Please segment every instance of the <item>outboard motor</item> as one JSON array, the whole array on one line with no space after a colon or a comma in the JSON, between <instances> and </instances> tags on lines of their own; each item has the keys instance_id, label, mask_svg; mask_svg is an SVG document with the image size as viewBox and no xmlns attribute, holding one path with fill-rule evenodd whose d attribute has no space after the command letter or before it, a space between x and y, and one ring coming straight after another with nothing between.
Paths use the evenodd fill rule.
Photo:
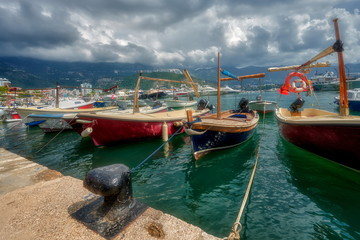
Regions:
<instances>
[{"instance_id":1,"label":"outboard motor","mask_svg":"<svg viewBox=\"0 0 360 240\"><path fill-rule=\"evenodd\" d=\"M248 99L244 98L242 98L239 102L239 108L238 112L241 113L246 113L250 112L250 110L248 104L249 103Z\"/></svg>"},{"instance_id":2,"label":"outboard motor","mask_svg":"<svg viewBox=\"0 0 360 240\"><path fill-rule=\"evenodd\" d=\"M289 108L290 112L299 112L299 110L304 104L305 102L306 101L301 98L297 98L290 106Z\"/></svg>"},{"instance_id":3,"label":"outboard motor","mask_svg":"<svg viewBox=\"0 0 360 240\"><path fill-rule=\"evenodd\" d=\"M197 110L202 110L206 108L210 109L208 110L213 110L214 108L214 106L213 105L209 103L210 102L204 99L200 99L197 106Z\"/></svg>"},{"instance_id":4,"label":"outboard motor","mask_svg":"<svg viewBox=\"0 0 360 240\"><path fill-rule=\"evenodd\" d=\"M157 108L162 107L162 103L159 101L155 101L153 105L153 108Z\"/></svg>"}]
</instances>

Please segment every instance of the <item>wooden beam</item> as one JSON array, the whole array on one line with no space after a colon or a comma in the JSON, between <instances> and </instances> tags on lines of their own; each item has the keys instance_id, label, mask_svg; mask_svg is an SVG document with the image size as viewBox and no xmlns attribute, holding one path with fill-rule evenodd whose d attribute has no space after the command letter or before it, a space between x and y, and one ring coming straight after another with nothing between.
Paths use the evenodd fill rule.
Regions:
<instances>
[{"instance_id":1,"label":"wooden beam","mask_svg":"<svg viewBox=\"0 0 360 240\"><path fill-rule=\"evenodd\" d=\"M247 75L241 76L237 76L238 80L248 79L253 78L260 78L265 77L265 73L261 73L257 74ZM227 81L234 80L236 79L230 77L228 78L222 78L219 80L223 81Z\"/></svg>"},{"instance_id":2,"label":"wooden beam","mask_svg":"<svg viewBox=\"0 0 360 240\"><path fill-rule=\"evenodd\" d=\"M345 116L349 115L348 98L347 94L346 77L344 63L342 51L342 43L340 38L340 34L338 26L338 20L336 17L333 21L335 30L336 40L337 40L336 44L341 45L337 50L338 60L339 69L340 85L340 93L339 106L340 114L341 116Z\"/></svg>"},{"instance_id":3,"label":"wooden beam","mask_svg":"<svg viewBox=\"0 0 360 240\"><path fill-rule=\"evenodd\" d=\"M294 70L298 69L301 65L296 65L292 66L276 67L274 67L266 69L270 72L283 71L290 70ZM325 67L329 67L332 65L328 62L323 62L321 63L316 63L303 66L302 68L310 68Z\"/></svg>"},{"instance_id":4,"label":"wooden beam","mask_svg":"<svg viewBox=\"0 0 360 240\"><path fill-rule=\"evenodd\" d=\"M188 81L191 85L194 91L195 95L195 96L199 98L200 96L200 95L198 91L198 87L194 82L189 73L186 68L185 70L184 68L184 74L186 77Z\"/></svg>"}]
</instances>

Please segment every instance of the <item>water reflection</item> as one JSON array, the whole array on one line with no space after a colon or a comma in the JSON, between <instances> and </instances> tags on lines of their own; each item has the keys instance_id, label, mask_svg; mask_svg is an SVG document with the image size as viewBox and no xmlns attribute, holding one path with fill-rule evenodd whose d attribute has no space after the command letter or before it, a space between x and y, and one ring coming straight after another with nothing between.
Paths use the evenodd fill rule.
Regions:
<instances>
[{"instance_id":1,"label":"water reflection","mask_svg":"<svg viewBox=\"0 0 360 240\"><path fill-rule=\"evenodd\" d=\"M320 157L301 149L282 139L278 143L279 153L282 154L283 163L289 170L289 178L292 183L298 190L309 198L312 202L316 204L316 208L308 209L318 216L313 222L313 238L318 239L319 234L328 239L360 239L360 223L358 216L360 216L360 208L353 209L355 205L359 206L360 192L360 181L359 174L352 170L348 169L326 159ZM332 221L327 221L331 217ZM353 231L357 228L359 231Z\"/></svg>"}]
</instances>

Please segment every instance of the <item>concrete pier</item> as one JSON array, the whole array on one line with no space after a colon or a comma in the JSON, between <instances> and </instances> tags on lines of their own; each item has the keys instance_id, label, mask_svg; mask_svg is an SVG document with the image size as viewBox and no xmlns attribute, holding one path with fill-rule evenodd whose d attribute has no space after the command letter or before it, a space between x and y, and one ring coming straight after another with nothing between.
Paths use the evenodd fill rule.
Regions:
<instances>
[{"instance_id":1,"label":"concrete pier","mask_svg":"<svg viewBox=\"0 0 360 240\"><path fill-rule=\"evenodd\" d=\"M88 240L95 239L104 239L101 236L73 218L68 214L68 209L72 204L96 197L96 196L84 188L82 181L68 176L64 176L60 173L42 166L10 152L0 147L0 239L84 239ZM132 239L130 240L157 239L217 240L218 238L208 234L196 226L187 223L170 215L154 209L149 208L113 239Z\"/></svg>"}]
</instances>

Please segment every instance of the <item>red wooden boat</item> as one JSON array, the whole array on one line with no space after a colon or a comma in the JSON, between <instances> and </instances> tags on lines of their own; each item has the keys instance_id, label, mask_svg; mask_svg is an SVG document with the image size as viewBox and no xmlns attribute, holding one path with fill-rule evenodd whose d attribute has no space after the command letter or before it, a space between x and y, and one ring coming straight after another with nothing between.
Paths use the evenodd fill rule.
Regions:
<instances>
[{"instance_id":1,"label":"red wooden boat","mask_svg":"<svg viewBox=\"0 0 360 240\"><path fill-rule=\"evenodd\" d=\"M140 73L135 89L133 114L121 115L103 113L85 114L82 113L77 115L78 119L77 122L83 124L84 132L83 130L82 135L90 135L93 141L96 146L105 145L123 141L136 140L142 140L152 138L160 138L167 135L168 136L174 134L183 124L186 120L187 116L187 109L183 109L174 111L148 114L140 113L138 103L140 82L142 79L147 80L183 83L190 84L193 88L197 96L199 96L196 85L191 78L188 72L183 70L188 82L173 80L152 78L144 76ZM203 108L200 110L192 110L195 117L197 117L208 113L211 110L207 108Z\"/></svg>"},{"instance_id":2,"label":"red wooden boat","mask_svg":"<svg viewBox=\"0 0 360 240\"><path fill-rule=\"evenodd\" d=\"M79 113L77 122L81 122L84 126L85 132L81 135L89 134L96 146L107 145L118 142L133 140L142 140L152 138L161 138L163 133L163 125L165 124L167 129L167 133L169 136L175 133L183 124L186 119L186 109L183 109L174 111L154 113L150 114L136 113L124 115L106 114L101 114L95 113L91 114ZM192 110L195 117L206 114L211 110L207 109L201 110Z\"/></svg>"},{"instance_id":3,"label":"red wooden boat","mask_svg":"<svg viewBox=\"0 0 360 240\"><path fill-rule=\"evenodd\" d=\"M360 116L353 116L349 115L348 103L346 91L346 81L342 51L342 45L337 23L337 18L334 22L337 41L333 46L328 48L303 65L296 69L296 74L292 73L292 75L303 76L297 71L303 68L307 68L310 63L328 55L336 51L338 55L340 79L340 114L330 112L313 108L307 108L300 111L299 109L303 106L303 101L300 97L300 93L304 91L312 91L311 84L307 79L302 77L297 83L289 82L289 77L279 92L287 94L290 92L298 93L299 97L290 107L290 109L282 108L276 110L276 117L281 135L288 141L304 149L353 169L360 170L360 152L357 148L360 143Z\"/></svg>"}]
</instances>

